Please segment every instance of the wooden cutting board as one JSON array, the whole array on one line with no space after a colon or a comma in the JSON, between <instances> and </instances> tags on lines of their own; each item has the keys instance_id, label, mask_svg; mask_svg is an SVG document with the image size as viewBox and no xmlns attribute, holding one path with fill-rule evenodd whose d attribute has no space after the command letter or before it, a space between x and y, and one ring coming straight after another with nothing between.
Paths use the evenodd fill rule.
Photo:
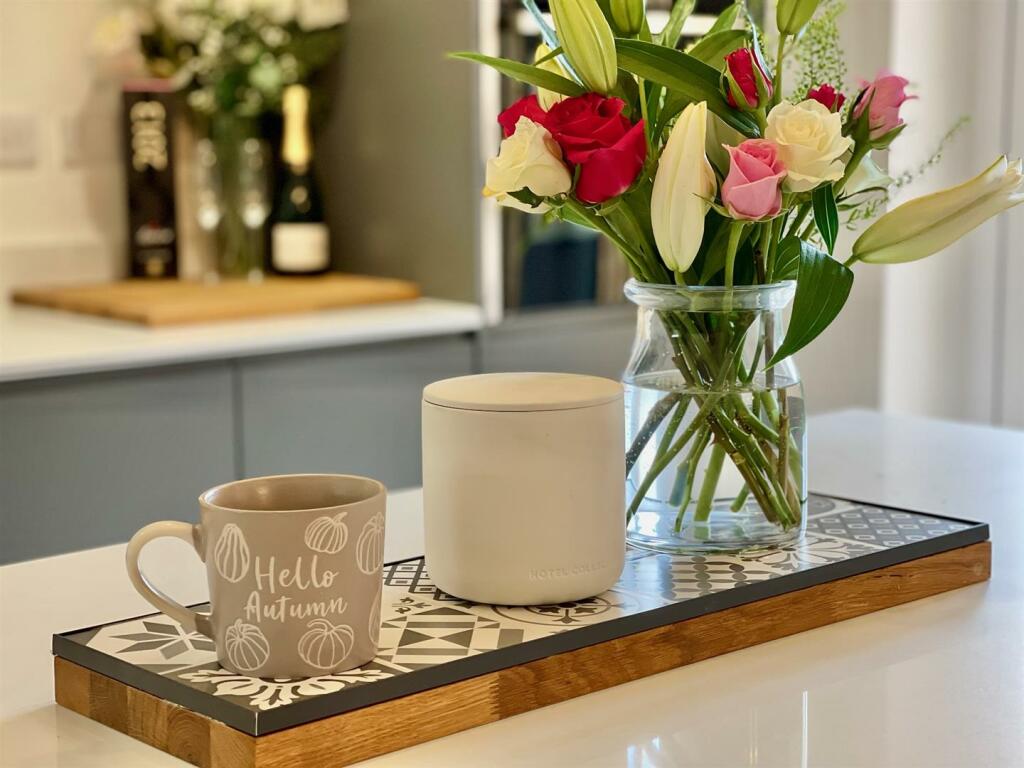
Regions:
<instances>
[{"instance_id":1,"label":"wooden cutting board","mask_svg":"<svg viewBox=\"0 0 1024 768\"><path fill-rule=\"evenodd\" d=\"M15 302L124 320L151 326L163 326L303 312L414 299L420 296L419 286L408 281L370 276L333 274L314 277L268 277L257 283L241 280L227 280L212 284L171 280L127 280L103 284L22 289L13 294Z\"/></svg>"}]
</instances>

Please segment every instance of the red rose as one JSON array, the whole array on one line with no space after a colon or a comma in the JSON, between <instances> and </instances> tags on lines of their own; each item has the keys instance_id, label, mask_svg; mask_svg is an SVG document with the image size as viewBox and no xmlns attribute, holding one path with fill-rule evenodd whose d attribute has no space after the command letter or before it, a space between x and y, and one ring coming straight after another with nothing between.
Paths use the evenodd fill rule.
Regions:
<instances>
[{"instance_id":1,"label":"red rose","mask_svg":"<svg viewBox=\"0 0 1024 768\"><path fill-rule=\"evenodd\" d=\"M525 116L534 122L543 125L545 124L546 113L540 105L536 95L530 95L519 100L500 113L498 121L506 138L514 134L516 124L521 116Z\"/></svg>"},{"instance_id":2,"label":"red rose","mask_svg":"<svg viewBox=\"0 0 1024 768\"><path fill-rule=\"evenodd\" d=\"M624 192L635 180L645 162L647 149L643 121L633 124L621 113L625 103L619 99L589 93L578 97L567 98L557 103L538 121L548 129L561 147L566 161L581 166L575 192L580 200L590 203L601 203Z\"/></svg>"},{"instance_id":3,"label":"red rose","mask_svg":"<svg viewBox=\"0 0 1024 768\"><path fill-rule=\"evenodd\" d=\"M845 101L845 95L835 89L831 84L824 83L816 88L809 89L806 98L815 100L827 107L830 111L837 112L841 109Z\"/></svg>"},{"instance_id":4,"label":"red rose","mask_svg":"<svg viewBox=\"0 0 1024 768\"><path fill-rule=\"evenodd\" d=\"M757 53L752 48L740 48L724 56L726 64L721 76L721 87L731 107L751 111L765 107L773 96L773 82Z\"/></svg>"}]
</instances>

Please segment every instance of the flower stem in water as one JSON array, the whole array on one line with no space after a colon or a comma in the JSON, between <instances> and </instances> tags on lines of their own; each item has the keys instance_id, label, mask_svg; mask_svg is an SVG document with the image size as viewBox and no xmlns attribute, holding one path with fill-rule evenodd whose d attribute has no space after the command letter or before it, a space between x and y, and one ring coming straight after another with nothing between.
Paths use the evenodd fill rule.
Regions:
<instances>
[{"instance_id":1,"label":"flower stem in water","mask_svg":"<svg viewBox=\"0 0 1024 768\"><path fill-rule=\"evenodd\" d=\"M707 521L710 515L714 498L726 453L724 448L720 444L715 443L706 469L695 511L695 521L700 522Z\"/></svg>"}]
</instances>

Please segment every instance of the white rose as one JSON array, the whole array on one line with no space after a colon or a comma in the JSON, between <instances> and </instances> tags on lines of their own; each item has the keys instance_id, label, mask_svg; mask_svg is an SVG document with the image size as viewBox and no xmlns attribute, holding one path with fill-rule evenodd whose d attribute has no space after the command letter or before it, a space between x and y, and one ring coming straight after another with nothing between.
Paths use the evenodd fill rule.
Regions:
<instances>
[{"instance_id":1,"label":"white rose","mask_svg":"<svg viewBox=\"0 0 1024 768\"><path fill-rule=\"evenodd\" d=\"M484 195L495 199L501 204L535 212L542 212L549 207L528 208L509 194L525 188L541 198L567 193L572 185L571 175L563 162L560 148L547 129L522 115L516 124L514 133L502 141L498 156L489 160L486 167Z\"/></svg>"},{"instance_id":2,"label":"white rose","mask_svg":"<svg viewBox=\"0 0 1024 768\"><path fill-rule=\"evenodd\" d=\"M842 119L839 113L833 113L821 103L808 99L796 105L783 101L771 110L767 118L766 138L777 145L780 158L788 171L784 186L791 192L802 192L810 190L827 181L835 181L842 178L845 168L844 154L853 147L853 139L842 136Z\"/></svg>"},{"instance_id":3,"label":"white rose","mask_svg":"<svg viewBox=\"0 0 1024 768\"><path fill-rule=\"evenodd\" d=\"M300 28L304 30L320 29L345 23L349 17L348 0L298 0L296 15L296 20Z\"/></svg>"}]
</instances>

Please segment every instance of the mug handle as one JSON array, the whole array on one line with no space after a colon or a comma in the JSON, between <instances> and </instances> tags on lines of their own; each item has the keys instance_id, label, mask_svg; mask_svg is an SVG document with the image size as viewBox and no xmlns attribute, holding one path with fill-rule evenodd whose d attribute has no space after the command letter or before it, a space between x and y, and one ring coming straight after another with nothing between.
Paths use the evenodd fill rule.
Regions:
<instances>
[{"instance_id":1,"label":"mug handle","mask_svg":"<svg viewBox=\"0 0 1024 768\"><path fill-rule=\"evenodd\" d=\"M209 616L201 614L178 603L154 586L141 571L139 565L139 556L145 545L156 538L167 537L178 538L192 545L201 556L199 545L200 526L178 521L162 521L150 524L139 530L128 543L126 553L126 565L131 582L140 595L160 611L176 621L189 631L196 631L212 639L213 631Z\"/></svg>"}]
</instances>

